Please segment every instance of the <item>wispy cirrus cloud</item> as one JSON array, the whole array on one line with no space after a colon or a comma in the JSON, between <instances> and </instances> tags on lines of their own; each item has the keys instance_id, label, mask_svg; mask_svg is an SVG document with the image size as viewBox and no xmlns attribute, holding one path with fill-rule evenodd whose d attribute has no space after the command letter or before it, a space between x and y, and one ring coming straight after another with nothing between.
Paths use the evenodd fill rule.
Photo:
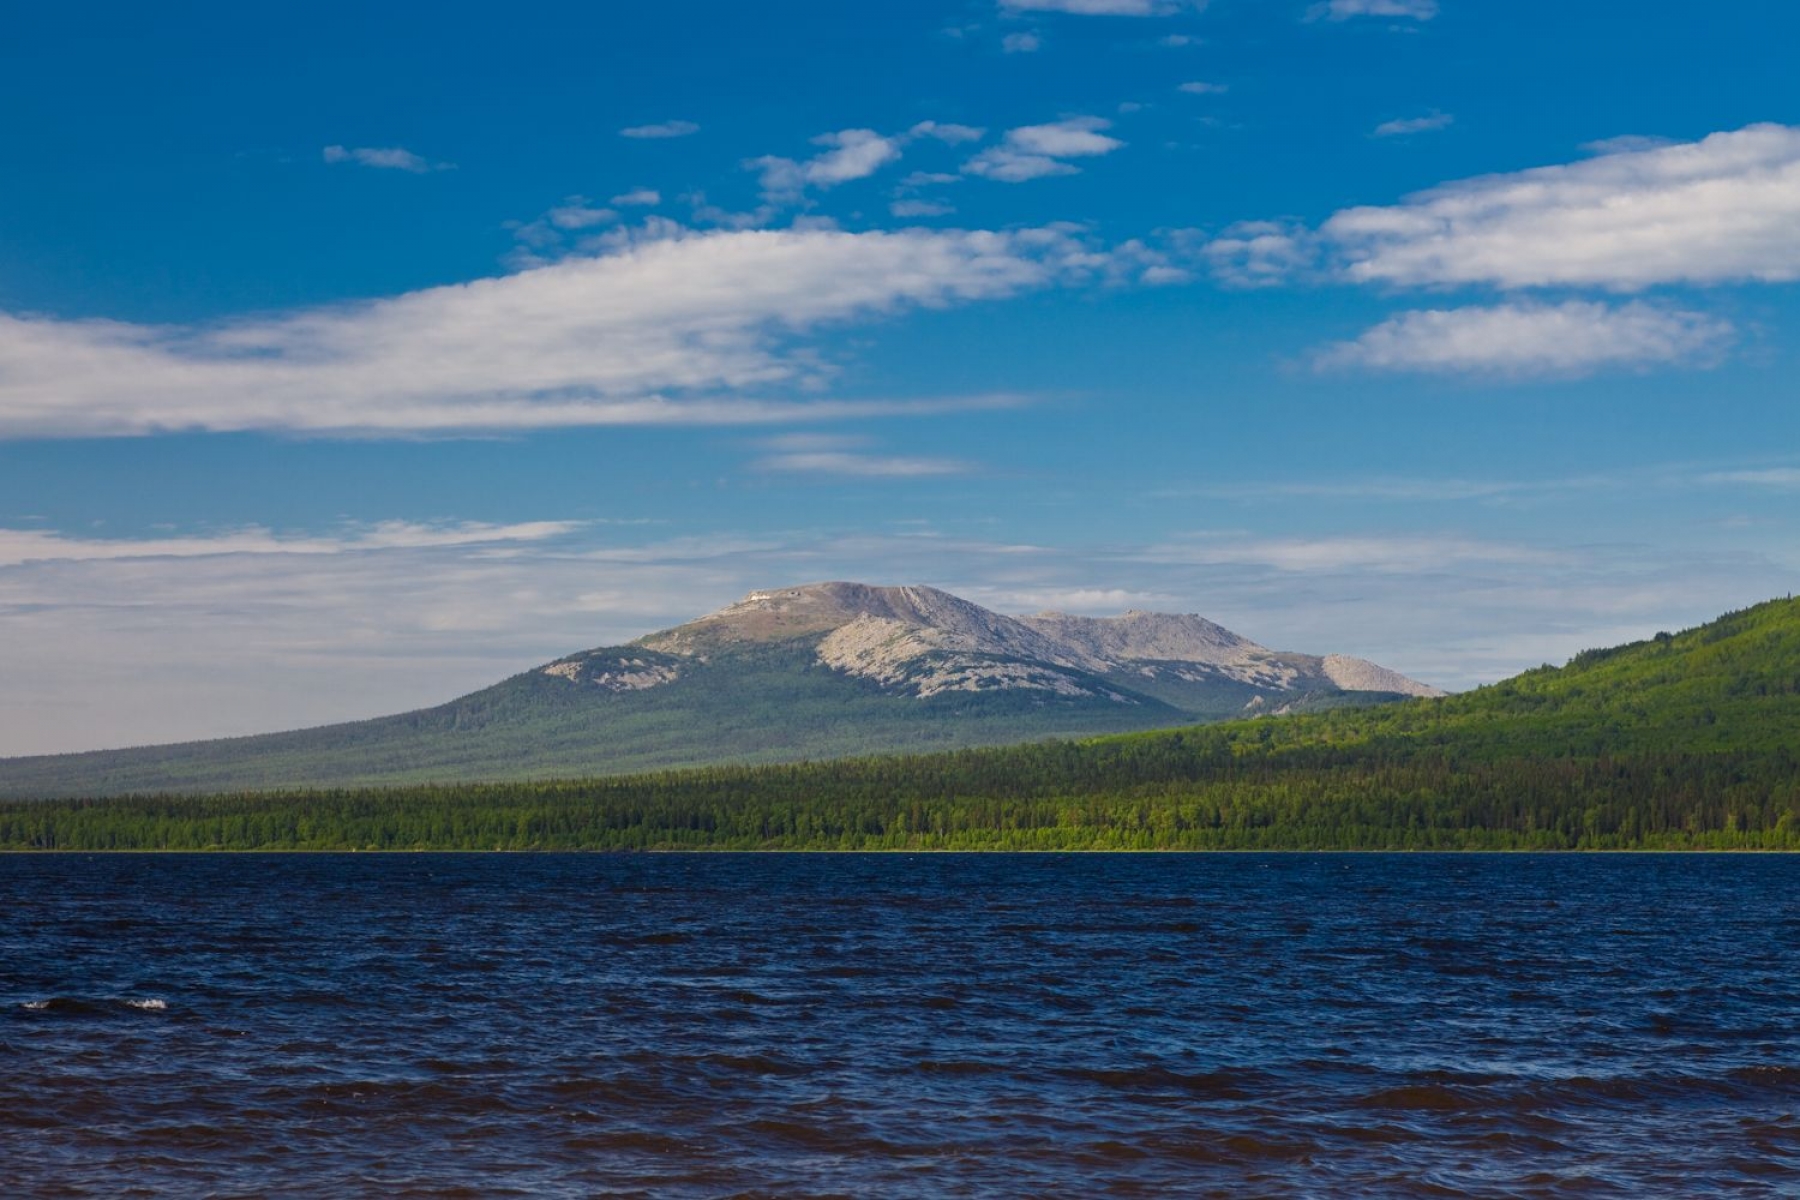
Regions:
<instances>
[{"instance_id":1,"label":"wispy cirrus cloud","mask_svg":"<svg viewBox=\"0 0 1800 1200\"><path fill-rule=\"evenodd\" d=\"M1377 371L1482 374L1506 377L1578 377L1609 369L1641 369L1655 366L1702 365L1715 361L1736 335L1729 322L1700 313L1638 302L1622 305L1567 300L1559 304L1520 304L1404 312L1381 323L1355 339L1326 348L1314 358L1320 369L1358 368Z\"/></svg>"},{"instance_id":2,"label":"wispy cirrus cloud","mask_svg":"<svg viewBox=\"0 0 1800 1200\"><path fill-rule=\"evenodd\" d=\"M800 398L827 377L803 339L821 326L876 319L907 311L1002 299L1027 290L1107 279L1117 269L1141 269L1139 247L1104 248L1068 229L843 231L822 228L697 232L662 223L611 235L596 251L508 275L370 301L211 324L157 325L0 314L0 437L141 435L167 430L270 430L323 433L406 434L620 424L754 424L907 409L902 402L875 405Z\"/></svg>"},{"instance_id":3,"label":"wispy cirrus cloud","mask_svg":"<svg viewBox=\"0 0 1800 1200\"><path fill-rule=\"evenodd\" d=\"M1337 536L1304 538L1262 538L1237 535L1204 535L1147 546L1138 553L1146 560L1200 565L1233 564L1266 567L1282 572L1309 573L1356 571L1409 574L1443 570L1459 563L1518 566L1565 566L1577 561L1569 551L1517 542L1502 542L1460 536L1430 535Z\"/></svg>"},{"instance_id":4,"label":"wispy cirrus cloud","mask_svg":"<svg viewBox=\"0 0 1800 1200\"><path fill-rule=\"evenodd\" d=\"M881 479L902 479L965 474L974 470L974 464L951 458L889 455L873 452L869 439L854 436L799 433L765 439L757 444L765 453L751 464L761 471L854 478Z\"/></svg>"},{"instance_id":5,"label":"wispy cirrus cloud","mask_svg":"<svg viewBox=\"0 0 1800 1200\"><path fill-rule=\"evenodd\" d=\"M1428 21L1438 16L1438 0L1326 0L1308 10L1309 19L1339 22L1359 17L1385 17L1421 21Z\"/></svg>"},{"instance_id":6,"label":"wispy cirrus cloud","mask_svg":"<svg viewBox=\"0 0 1800 1200\"><path fill-rule=\"evenodd\" d=\"M328 164L352 164L375 169L394 170L417 174L455 169L455 163L433 162L403 147L346 147L342 145L328 145L322 150L322 160Z\"/></svg>"},{"instance_id":7,"label":"wispy cirrus cloud","mask_svg":"<svg viewBox=\"0 0 1800 1200\"><path fill-rule=\"evenodd\" d=\"M344 554L362 551L487 546L513 542L542 542L576 532L586 523L577 521L544 521L504 524L476 522L431 523L391 520L348 525L327 534L283 534L258 525L184 536L141 538L102 538L70 535L55 531L0 528L0 567L51 562L185 558L254 554L307 555Z\"/></svg>"},{"instance_id":8,"label":"wispy cirrus cloud","mask_svg":"<svg viewBox=\"0 0 1800 1200\"><path fill-rule=\"evenodd\" d=\"M1718 485L1733 485L1784 491L1800 491L1800 467L1780 467L1709 472L1701 476L1702 482Z\"/></svg>"},{"instance_id":9,"label":"wispy cirrus cloud","mask_svg":"<svg viewBox=\"0 0 1800 1200\"><path fill-rule=\"evenodd\" d=\"M633 139L667 139L691 136L700 131L700 126L692 121L678 119L623 128L619 132L621 136Z\"/></svg>"},{"instance_id":10,"label":"wispy cirrus cloud","mask_svg":"<svg viewBox=\"0 0 1800 1200\"><path fill-rule=\"evenodd\" d=\"M1006 12L1050 12L1076 15L1145 17L1166 16L1185 10L1197 10L1205 7L1207 0L999 0L999 7Z\"/></svg>"},{"instance_id":11,"label":"wispy cirrus cloud","mask_svg":"<svg viewBox=\"0 0 1800 1200\"><path fill-rule=\"evenodd\" d=\"M1371 135L1378 138L1402 137L1422 133L1440 131L1450 127L1454 122L1454 116L1446 113L1434 113L1418 117L1393 119L1377 125Z\"/></svg>"}]
</instances>

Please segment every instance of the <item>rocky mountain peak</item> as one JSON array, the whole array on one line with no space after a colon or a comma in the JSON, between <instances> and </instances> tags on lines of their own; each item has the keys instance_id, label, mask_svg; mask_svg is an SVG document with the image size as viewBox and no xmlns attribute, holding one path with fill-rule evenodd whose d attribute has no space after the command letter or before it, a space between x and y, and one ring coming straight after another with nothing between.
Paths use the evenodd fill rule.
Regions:
<instances>
[{"instance_id":1,"label":"rocky mountain peak","mask_svg":"<svg viewBox=\"0 0 1800 1200\"><path fill-rule=\"evenodd\" d=\"M925 696L946 690L980 690L987 687L1096 690L1095 681L1077 682L1071 673L1100 678L1150 680L1169 676L1191 685L1219 679L1278 692L1351 690L1434 696L1438 690L1357 658L1287 654L1270 650L1196 614L1166 614L1134 609L1115 617L1088 617L1052 612L1020 617L1005 616L939 589L923 585L877 586L847 581L830 581L752 592L727 608L633 643L645 649L700 659L759 644L816 639L816 661L838 671Z\"/></svg>"},{"instance_id":2,"label":"rocky mountain peak","mask_svg":"<svg viewBox=\"0 0 1800 1200\"><path fill-rule=\"evenodd\" d=\"M971 633L1006 619L942 590L925 586L875 586L854 582L830 581L752 592L732 605L681 626L639 639L640 646L673 653L697 653L730 645L775 642L831 632L864 617L894 621L907 626L939 629L953 633Z\"/></svg>"}]
</instances>

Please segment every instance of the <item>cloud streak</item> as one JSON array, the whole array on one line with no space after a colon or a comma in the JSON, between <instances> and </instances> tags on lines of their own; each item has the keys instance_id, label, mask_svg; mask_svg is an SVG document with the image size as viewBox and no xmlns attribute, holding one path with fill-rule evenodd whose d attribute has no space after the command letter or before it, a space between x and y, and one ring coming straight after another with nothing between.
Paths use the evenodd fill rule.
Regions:
<instances>
[{"instance_id":1,"label":"cloud streak","mask_svg":"<svg viewBox=\"0 0 1800 1200\"><path fill-rule=\"evenodd\" d=\"M1449 127L1455 122L1452 114L1434 113L1426 116L1390 120L1379 125L1372 131L1372 136L1379 138L1407 136L1420 133L1440 131Z\"/></svg>"},{"instance_id":2,"label":"cloud streak","mask_svg":"<svg viewBox=\"0 0 1800 1200\"><path fill-rule=\"evenodd\" d=\"M455 164L446 162L433 162L403 147L362 147L350 148L340 145L330 145L323 148L322 159L327 164L353 164L375 169L394 170L417 174L455 169Z\"/></svg>"},{"instance_id":3,"label":"cloud streak","mask_svg":"<svg viewBox=\"0 0 1800 1200\"><path fill-rule=\"evenodd\" d=\"M770 391L817 388L829 375L802 343L822 326L1008 297L1024 291L1103 278L1116 256L1064 230L848 232L826 229L696 232L665 225L612 237L605 251L503 276L367 302L215 324L162 326L0 314L0 436L118 436L181 430L405 434L619 424L749 424L905 410L905 404L870 405L769 396Z\"/></svg>"},{"instance_id":4,"label":"cloud streak","mask_svg":"<svg viewBox=\"0 0 1800 1200\"><path fill-rule=\"evenodd\" d=\"M1438 15L1438 0L1327 0L1308 11L1310 19L1340 22L1360 17L1388 17L1421 21L1429 21Z\"/></svg>"},{"instance_id":5,"label":"cloud streak","mask_svg":"<svg viewBox=\"0 0 1800 1200\"><path fill-rule=\"evenodd\" d=\"M1730 323L1706 315L1637 302L1619 306L1570 300L1561 304L1513 304L1445 310L1410 311L1390 318L1353 341L1339 343L1320 352L1314 361L1320 369L1363 369L1387 372L1468 373L1513 377L1577 377L1605 370L1708 363L1716 360L1736 336Z\"/></svg>"},{"instance_id":6,"label":"cloud streak","mask_svg":"<svg viewBox=\"0 0 1800 1200\"><path fill-rule=\"evenodd\" d=\"M0 528L0 567L49 562L213 557L245 554L332 555L374 550L422 549L492 545L511 542L540 542L574 533L585 523L574 521L546 521L506 524L460 522L436 524L391 520L351 526L330 535L282 535L263 527L253 526L201 535L155 538L108 538L74 537L51 531Z\"/></svg>"},{"instance_id":7,"label":"cloud streak","mask_svg":"<svg viewBox=\"0 0 1800 1200\"><path fill-rule=\"evenodd\" d=\"M751 464L761 471L867 479L903 479L965 474L974 469L974 464L948 458L895 456L869 453L867 439L838 435L793 434L764 440L761 445L769 452Z\"/></svg>"},{"instance_id":8,"label":"cloud streak","mask_svg":"<svg viewBox=\"0 0 1800 1200\"><path fill-rule=\"evenodd\" d=\"M619 132L621 136L633 139L667 139L691 136L699 132L700 126L692 121L682 120L667 121L623 128Z\"/></svg>"},{"instance_id":9,"label":"cloud streak","mask_svg":"<svg viewBox=\"0 0 1800 1200\"><path fill-rule=\"evenodd\" d=\"M1152 17L1170 15L1185 9L1198 9L1204 7L1206 0L1000 0L1000 8L1006 12L1051 12L1076 15L1099 16Z\"/></svg>"}]
</instances>

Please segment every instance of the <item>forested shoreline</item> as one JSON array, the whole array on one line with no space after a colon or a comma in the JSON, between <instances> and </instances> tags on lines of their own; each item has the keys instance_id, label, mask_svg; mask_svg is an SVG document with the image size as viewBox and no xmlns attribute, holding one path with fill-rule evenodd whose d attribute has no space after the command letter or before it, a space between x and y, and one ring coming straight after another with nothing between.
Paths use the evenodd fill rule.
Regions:
<instances>
[{"instance_id":1,"label":"forested shoreline","mask_svg":"<svg viewBox=\"0 0 1800 1200\"><path fill-rule=\"evenodd\" d=\"M719 850L1800 849L1800 769L1784 753L1468 763L1437 756L1423 762L1320 765L1208 764L1172 736L1148 748L1110 744L1060 744L938 756L543 783L18 803L0 806L0 848L12 850Z\"/></svg>"}]
</instances>

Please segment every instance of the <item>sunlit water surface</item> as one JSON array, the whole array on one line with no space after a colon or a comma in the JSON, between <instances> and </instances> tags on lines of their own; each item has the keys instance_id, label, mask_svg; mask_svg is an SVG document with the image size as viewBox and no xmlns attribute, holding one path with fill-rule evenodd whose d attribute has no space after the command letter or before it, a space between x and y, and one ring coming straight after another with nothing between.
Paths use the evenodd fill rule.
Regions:
<instances>
[{"instance_id":1,"label":"sunlit water surface","mask_svg":"<svg viewBox=\"0 0 1800 1200\"><path fill-rule=\"evenodd\" d=\"M145 855L0 858L0 1192L8 1196L1461 1196L1800 1196L1800 856L1023 856Z\"/></svg>"}]
</instances>

